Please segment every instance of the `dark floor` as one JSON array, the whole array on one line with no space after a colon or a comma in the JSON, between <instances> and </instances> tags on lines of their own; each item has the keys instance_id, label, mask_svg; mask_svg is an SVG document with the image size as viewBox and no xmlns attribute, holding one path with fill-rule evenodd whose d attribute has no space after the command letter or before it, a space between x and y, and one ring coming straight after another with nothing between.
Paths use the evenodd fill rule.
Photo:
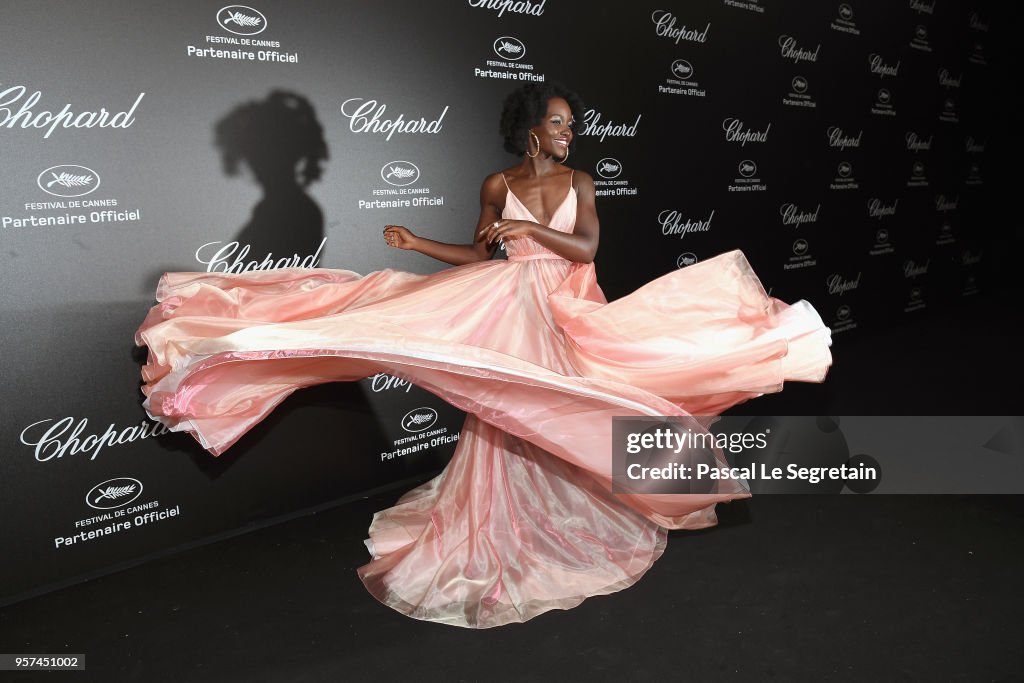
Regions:
<instances>
[{"instance_id":1,"label":"dark floor","mask_svg":"<svg viewBox=\"0 0 1024 683\"><path fill-rule=\"evenodd\" d=\"M372 512L392 504L399 490L178 554L0 610L0 652L86 653L87 672L10 674L3 680L204 681L318 681L419 679L424 681L737 680L1024 681L1021 616L1024 612L1024 496L764 496L719 507L720 527L699 532L672 532L666 553L638 584L620 593L588 599L576 609L546 613L529 622L479 632L415 621L378 604L364 589L353 571L368 559L362 542ZM947 311L913 319L885 331L835 339L836 362L826 387L794 385L781 395L758 398L758 414L1000 415L1017 413L1022 374L1016 346L1001 331L1010 303L975 299Z\"/></svg>"}]
</instances>

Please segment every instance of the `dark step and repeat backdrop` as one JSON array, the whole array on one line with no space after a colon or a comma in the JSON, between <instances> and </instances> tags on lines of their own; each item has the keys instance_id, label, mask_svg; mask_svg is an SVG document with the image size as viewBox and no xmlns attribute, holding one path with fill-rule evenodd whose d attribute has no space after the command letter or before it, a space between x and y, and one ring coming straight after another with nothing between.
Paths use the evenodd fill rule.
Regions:
<instances>
[{"instance_id":1,"label":"dark step and repeat backdrop","mask_svg":"<svg viewBox=\"0 0 1024 683\"><path fill-rule=\"evenodd\" d=\"M498 120L504 95L522 83L559 81L579 92L588 107L571 165L595 177L602 230L597 274L611 300L662 274L731 249L742 248L774 297L810 300L833 329L838 354L846 337L986 293L990 247L985 234L991 131L1000 75L997 4L943 0L848 2L729 0L629 2L474 0L359 2L261 0L250 6L201 1L7 2L0 23L0 218L3 336L1 603L15 600L158 554L438 469L452 453L464 416L429 393L389 376L298 391L224 456L214 459L187 436L167 433L143 413L134 337L163 271L237 272L286 266L433 272L447 266L415 253L387 249L380 236L385 223L399 223L431 238L466 244L476 225L479 185L486 175L517 162L501 149Z\"/></svg>"}]
</instances>

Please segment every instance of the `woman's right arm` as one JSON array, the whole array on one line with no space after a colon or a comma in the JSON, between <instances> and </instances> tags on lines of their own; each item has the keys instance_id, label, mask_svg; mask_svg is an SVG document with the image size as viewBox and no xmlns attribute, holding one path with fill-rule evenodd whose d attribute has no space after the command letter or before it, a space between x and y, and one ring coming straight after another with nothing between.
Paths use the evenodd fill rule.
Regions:
<instances>
[{"instance_id":1,"label":"woman's right arm","mask_svg":"<svg viewBox=\"0 0 1024 683\"><path fill-rule=\"evenodd\" d=\"M501 207L496 204L500 200L503 205L503 195L498 189L495 182L504 187L499 174L495 174L485 179L480 192L481 212L472 244L452 244L433 240L415 235L401 226L386 226L384 233L386 239L390 236L393 246L417 251L431 257L456 266L490 259L498 245L474 240L482 229L500 218Z\"/></svg>"}]
</instances>

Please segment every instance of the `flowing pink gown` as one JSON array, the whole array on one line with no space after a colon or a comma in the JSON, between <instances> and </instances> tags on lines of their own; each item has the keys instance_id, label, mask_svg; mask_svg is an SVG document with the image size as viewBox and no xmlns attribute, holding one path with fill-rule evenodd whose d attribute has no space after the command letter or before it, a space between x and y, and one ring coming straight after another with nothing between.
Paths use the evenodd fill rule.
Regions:
<instances>
[{"instance_id":1,"label":"flowing pink gown","mask_svg":"<svg viewBox=\"0 0 1024 683\"><path fill-rule=\"evenodd\" d=\"M741 251L732 251L662 276L609 304L597 283L594 264L567 261L528 237L506 242L508 260L483 261L422 275L387 269L362 275L346 270L293 268L238 274L166 273L159 282L154 306L136 334L136 343L150 348L143 374L146 412L173 430L190 432L211 454L221 454L296 389L321 383L358 380L382 371L409 380L468 413L454 456L443 472L374 516L366 543L373 559L357 571L368 590L383 603L414 618L472 628L485 628L527 620L551 609L569 609L588 597L618 591L635 583L665 551L666 529L696 529L716 525L715 504L750 495L741 485L725 483L713 494L612 494L612 416L676 416L694 421L694 432L706 424L691 417L714 415L739 402L782 389L784 380L822 382L831 364L830 331L806 300L789 305L768 296ZM549 226L567 233L574 229L578 196L571 187ZM509 189L503 218L537 220Z\"/></svg>"}]
</instances>

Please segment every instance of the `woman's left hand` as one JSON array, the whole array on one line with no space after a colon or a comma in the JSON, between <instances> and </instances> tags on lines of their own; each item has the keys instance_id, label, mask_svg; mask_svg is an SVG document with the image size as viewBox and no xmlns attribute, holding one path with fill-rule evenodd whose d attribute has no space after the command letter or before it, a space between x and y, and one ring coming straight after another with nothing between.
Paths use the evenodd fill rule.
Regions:
<instances>
[{"instance_id":1,"label":"woman's left hand","mask_svg":"<svg viewBox=\"0 0 1024 683\"><path fill-rule=\"evenodd\" d=\"M477 241L484 241L489 244L500 240L504 241L510 239L527 236L532 236L538 224L530 221L507 219L503 219L494 222L485 227L481 232Z\"/></svg>"}]
</instances>

